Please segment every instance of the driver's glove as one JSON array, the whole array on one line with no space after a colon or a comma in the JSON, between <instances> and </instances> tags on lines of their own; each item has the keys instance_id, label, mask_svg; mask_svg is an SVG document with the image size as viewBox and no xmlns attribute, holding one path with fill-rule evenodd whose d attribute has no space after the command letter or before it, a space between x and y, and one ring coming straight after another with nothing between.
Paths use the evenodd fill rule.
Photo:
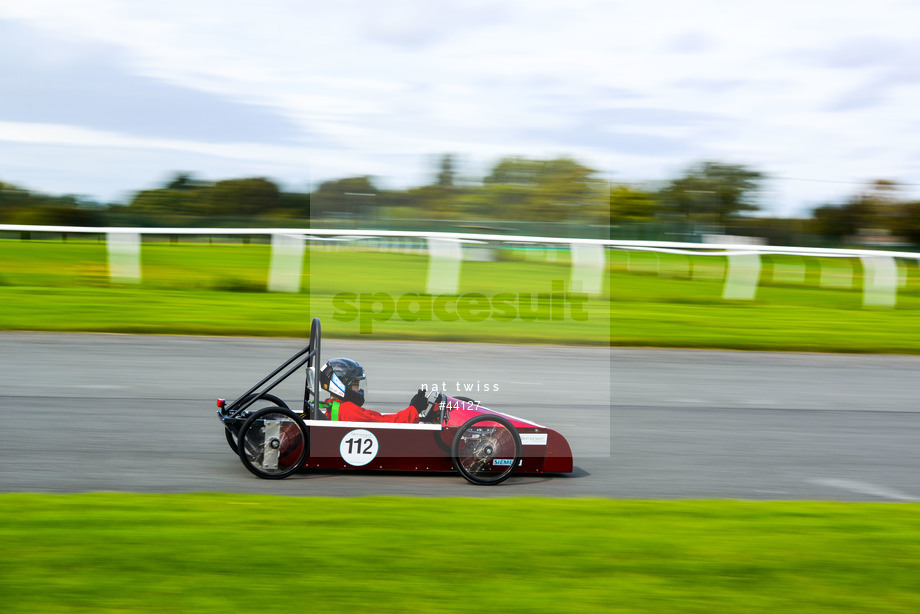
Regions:
<instances>
[{"instance_id":1,"label":"driver's glove","mask_svg":"<svg viewBox=\"0 0 920 614\"><path fill-rule=\"evenodd\" d=\"M420 413L426 410L428 406L427 395L423 389L419 389L417 393L413 396L409 405L413 407Z\"/></svg>"}]
</instances>

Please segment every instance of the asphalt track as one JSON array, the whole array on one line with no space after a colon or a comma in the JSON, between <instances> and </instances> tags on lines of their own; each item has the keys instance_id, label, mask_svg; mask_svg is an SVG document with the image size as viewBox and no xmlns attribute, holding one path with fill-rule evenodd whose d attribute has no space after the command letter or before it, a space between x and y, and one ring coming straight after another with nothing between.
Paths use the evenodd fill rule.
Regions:
<instances>
[{"instance_id":1,"label":"asphalt track","mask_svg":"<svg viewBox=\"0 0 920 614\"><path fill-rule=\"evenodd\" d=\"M920 501L920 357L594 348L343 341L324 340L323 357L351 356L369 367L371 406L387 412L404 407L418 384L473 387L467 394L494 408L554 426L572 442L577 470L571 476L515 477L496 487L473 487L457 475L380 474L351 472L302 474L278 482L255 479L230 452L214 412L215 397L235 397L304 345L304 340L0 332L0 491L71 492L98 491L167 492L216 491L294 495L537 496L568 497L791 499L886 501ZM301 377L279 391L287 401L303 398Z\"/></svg>"}]
</instances>

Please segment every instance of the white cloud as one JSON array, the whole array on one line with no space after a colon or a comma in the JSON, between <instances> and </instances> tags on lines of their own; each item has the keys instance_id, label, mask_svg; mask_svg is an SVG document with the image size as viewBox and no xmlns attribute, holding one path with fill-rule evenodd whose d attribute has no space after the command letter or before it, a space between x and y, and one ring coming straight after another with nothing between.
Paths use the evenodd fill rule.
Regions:
<instances>
[{"instance_id":1,"label":"white cloud","mask_svg":"<svg viewBox=\"0 0 920 614\"><path fill-rule=\"evenodd\" d=\"M215 113L243 112L244 103L290 122L291 144L248 137L243 147L189 131L189 138L154 138L143 132L143 118L116 129L79 122L44 133L45 145L104 149L154 147L162 164L169 165L168 151L195 152L198 163L220 169L227 158L283 174L291 171L288 157L309 158L330 177L374 173L401 185L417 179L428 154L453 151L477 160L493 160L502 155L574 155L621 180L660 179L703 156L749 164L778 175L860 182L882 175L920 184L915 113L920 95L920 57L915 31L920 19L920 5L904 0L881 0L875 3L783 0L757 4L710 0L691 3L663 0L634 3L539 1L398 2L269 0L259 4L210 0L146 3L112 0L32 0L27 3L0 0L0 19L41 31L53 42L34 61L54 65L105 47L136 78L213 96ZM858 185L788 182L777 188L790 208ZM99 173L100 186L116 180ZM0 140L16 140L0 130ZM22 121L1 115L0 122Z\"/></svg>"}]
</instances>

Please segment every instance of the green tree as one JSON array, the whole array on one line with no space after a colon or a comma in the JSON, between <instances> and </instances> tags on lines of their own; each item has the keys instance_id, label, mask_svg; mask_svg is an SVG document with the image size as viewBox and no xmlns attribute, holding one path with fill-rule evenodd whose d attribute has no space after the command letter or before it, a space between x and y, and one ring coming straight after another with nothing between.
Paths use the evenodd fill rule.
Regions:
<instances>
[{"instance_id":1,"label":"green tree","mask_svg":"<svg viewBox=\"0 0 920 614\"><path fill-rule=\"evenodd\" d=\"M208 214L207 207L203 194L208 185L194 180L189 173L177 173L174 177L165 183L164 187L140 191L134 194L128 205L126 212L132 220L136 220L140 223L162 226L183 225L194 219Z\"/></svg>"},{"instance_id":2,"label":"green tree","mask_svg":"<svg viewBox=\"0 0 920 614\"><path fill-rule=\"evenodd\" d=\"M899 219L902 215L902 203L898 197L898 184L892 180L879 179L870 183L869 187L856 198L870 210L870 219L866 221L869 228L884 229L897 233L899 223Z\"/></svg>"},{"instance_id":3,"label":"green tree","mask_svg":"<svg viewBox=\"0 0 920 614\"><path fill-rule=\"evenodd\" d=\"M657 216L659 204L658 200L654 194L624 185L617 185L610 188L610 208L609 215L611 221L639 222L653 220Z\"/></svg>"},{"instance_id":4,"label":"green tree","mask_svg":"<svg viewBox=\"0 0 920 614\"><path fill-rule=\"evenodd\" d=\"M880 231L899 236L905 236L911 233L910 206L897 198L897 183L887 180L875 180L866 189L850 198L848 202L841 205L824 205L813 210L811 225L813 232L828 237L839 239L857 235L864 230Z\"/></svg>"},{"instance_id":5,"label":"green tree","mask_svg":"<svg viewBox=\"0 0 920 614\"><path fill-rule=\"evenodd\" d=\"M765 175L742 165L733 165L710 161L706 161L691 167L684 175L670 182L661 192L662 200L671 211L686 220L717 222L723 226L742 213L760 209L753 200Z\"/></svg>"},{"instance_id":6,"label":"green tree","mask_svg":"<svg viewBox=\"0 0 920 614\"><path fill-rule=\"evenodd\" d=\"M202 185L202 183L194 179L192 174L187 172L181 172L176 174L174 178L164 187L169 190L186 191L196 189Z\"/></svg>"},{"instance_id":7,"label":"green tree","mask_svg":"<svg viewBox=\"0 0 920 614\"><path fill-rule=\"evenodd\" d=\"M184 215L198 215L202 213L202 207L200 195L195 192L188 192L160 188L149 190L145 190L135 193L129 205L130 212L150 217L152 221L165 216Z\"/></svg>"},{"instance_id":8,"label":"green tree","mask_svg":"<svg viewBox=\"0 0 920 614\"><path fill-rule=\"evenodd\" d=\"M860 229L868 227L872 216L871 208L859 199L855 199L843 205L824 205L813 210L810 230L815 233L829 238L840 239L856 235Z\"/></svg>"},{"instance_id":9,"label":"green tree","mask_svg":"<svg viewBox=\"0 0 920 614\"><path fill-rule=\"evenodd\" d=\"M501 213L505 219L524 219L544 221L585 221L606 218L608 213L605 195L605 182L596 177L597 171L566 157L550 160L535 160L519 157L501 159L484 180L484 185L494 205L494 210Z\"/></svg>"},{"instance_id":10,"label":"green tree","mask_svg":"<svg viewBox=\"0 0 920 614\"><path fill-rule=\"evenodd\" d=\"M309 219L311 212L311 196L309 193L291 192L282 192L279 201L279 210L286 215L303 219Z\"/></svg>"},{"instance_id":11,"label":"green tree","mask_svg":"<svg viewBox=\"0 0 920 614\"><path fill-rule=\"evenodd\" d=\"M14 217L17 212L28 207L31 200L31 196L28 191L22 189L12 184L0 182L0 221L8 221Z\"/></svg>"},{"instance_id":12,"label":"green tree","mask_svg":"<svg viewBox=\"0 0 920 614\"><path fill-rule=\"evenodd\" d=\"M7 183L0 182L0 221L8 223L47 225L90 226L103 225L104 221L101 214L103 208L96 203L83 197L72 195L55 196L32 192Z\"/></svg>"},{"instance_id":13,"label":"green tree","mask_svg":"<svg viewBox=\"0 0 920 614\"><path fill-rule=\"evenodd\" d=\"M379 191L369 176L362 176L323 182L311 196L311 217L328 217L333 216L348 217L359 219L363 217L377 218L378 196Z\"/></svg>"},{"instance_id":14,"label":"green tree","mask_svg":"<svg viewBox=\"0 0 920 614\"><path fill-rule=\"evenodd\" d=\"M920 201L905 203L902 208L902 214L898 230L898 234L904 237L912 243L916 244L920 244Z\"/></svg>"},{"instance_id":15,"label":"green tree","mask_svg":"<svg viewBox=\"0 0 920 614\"><path fill-rule=\"evenodd\" d=\"M437 185L445 190L452 189L454 186L456 172L455 171L455 162L453 154L446 154L442 156L440 163L440 169L437 175Z\"/></svg>"},{"instance_id":16,"label":"green tree","mask_svg":"<svg viewBox=\"0 0 920 614\"><path fill-rule=\"evenodd\" d=\"M42 225L85 226L101 226L105 224L99 212L49 202L40 205L19 210L10 221L12 223Z\"/></svg>"},{"instance_id":17,"label":"green tree","mask_svg":"<svg viewBox=\"0 0 920 614\"><path fill-rule=\"evenodd\" d=\"M278 185L266 178L259 177L255 178L233 179L219 181L204 190L204 196L209 212L216 215L251 217L262 214L267 214L279 207L281 193Z\"/></svg>"},{"instance_id":18,"label":"green tree","mask_svg":"<svg viewBox=\"0 0 920 614\"><path fill-rule=\"evenodd\" d=\"M455 157L451 154L444 154L438 160L433 183L401 192L390 193L386 195L387 203L403 211L414 211L417 216L424 218L443 219L460 218L466 215L479 216L477 209L466 206L465 197L470 192L456 185Z\"/></svg>"}]
</instances>

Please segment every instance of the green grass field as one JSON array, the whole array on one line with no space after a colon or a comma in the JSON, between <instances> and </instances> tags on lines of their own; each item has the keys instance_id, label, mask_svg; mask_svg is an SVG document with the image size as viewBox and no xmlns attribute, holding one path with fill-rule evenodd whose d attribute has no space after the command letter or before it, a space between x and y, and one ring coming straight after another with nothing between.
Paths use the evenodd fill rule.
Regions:
<instances>
[{"instance_id":1,"label":"green grass field","mask_svg":"<svg viewBox=\"0 0 920 614\"><path fill-rule=\"evenodd\" d=\"M96 493L66 495L0 494L0 610L14 612L256 612L265 610L411 612L828 612L920 612L920 507L914 504L500 499L298 498L225 494L145 495ZM265 293L270 255L268 245L150 243L142 246L143 280L140 284L110 284L104 243L0 240L0 330L24 330L306 336L311 316L321 316L326 336L342 337L830 351L920 353L920 278L915 267L905 268L897 309L863 309L861 269L853 263L835 263L830 287L821 287L817 265L790 258L765 259L757 298L750 302L722 301L723 258L614 254L603 295L585 302L586 320L552 319L553 307L544 300L536 313L544 320L405 321L399 316L372 322L373 335L361 334L361 319L344 321L332 298L339 292L403 294L424 292L428 260L421 255L319 250L311 253L302 279L310 294ZM460 292L486 295L546 293L568 280L569 263L537 252L509 251L497 262L464 262Z\"/></svg>"},{"instance_id":2,"label":"green grass field","mask_svg":"<svg viewBox=\"0 0 920 614\"><path fill-rule=\"evenodd\" d=\"M540 250L505 250L497 262L463 262L459 293L476 293L490 300L503 294L515 298L513 317L498 319L494 309L479 321L446 321L435 314L415 322L398 309L374 316L370 310L386 311L386 305L368 300L363 310L357 297L350 314L335 303L337 293L351 292L355 297L385 294L395 303L406 293L425 293L428 259L420 254L317 250L307 253L302 282L309 293L265 293L270 259L268 244L144 243L142 250L142 283L110 284L103 242L0 240L0 330L95 331L235 335L305 336L312 316L321 317L326 336L339 337L678 347L855 352L919 353L920 347L920 275L915 264L903 266L896 309L863 308L862 271L858 261L787 257L765 257L756 298L752 301L723 301L724 257L613 253L602 295L582 302L585 319L575 319L570 305L559 308L538 296L569 285L570 268L565 251L554 261ZM524 319L523 296L534 309L532 320Z\"/></svg>"},{"instance_id":3,"label":"green grass field","mask_svg":"<svg viewBox=\"0 0 920 614\"><path fill-rule=\"evenodd\" d=\"M920 507L912 504L866 504L706 501L658 502L590 500L496 499L300 498L222 494L180 495L96 494L60 496L25 494L0 495L0 604L9 612L252 612L264 611L488 612L920 612Z\"/></svg>"}]
</instances>

